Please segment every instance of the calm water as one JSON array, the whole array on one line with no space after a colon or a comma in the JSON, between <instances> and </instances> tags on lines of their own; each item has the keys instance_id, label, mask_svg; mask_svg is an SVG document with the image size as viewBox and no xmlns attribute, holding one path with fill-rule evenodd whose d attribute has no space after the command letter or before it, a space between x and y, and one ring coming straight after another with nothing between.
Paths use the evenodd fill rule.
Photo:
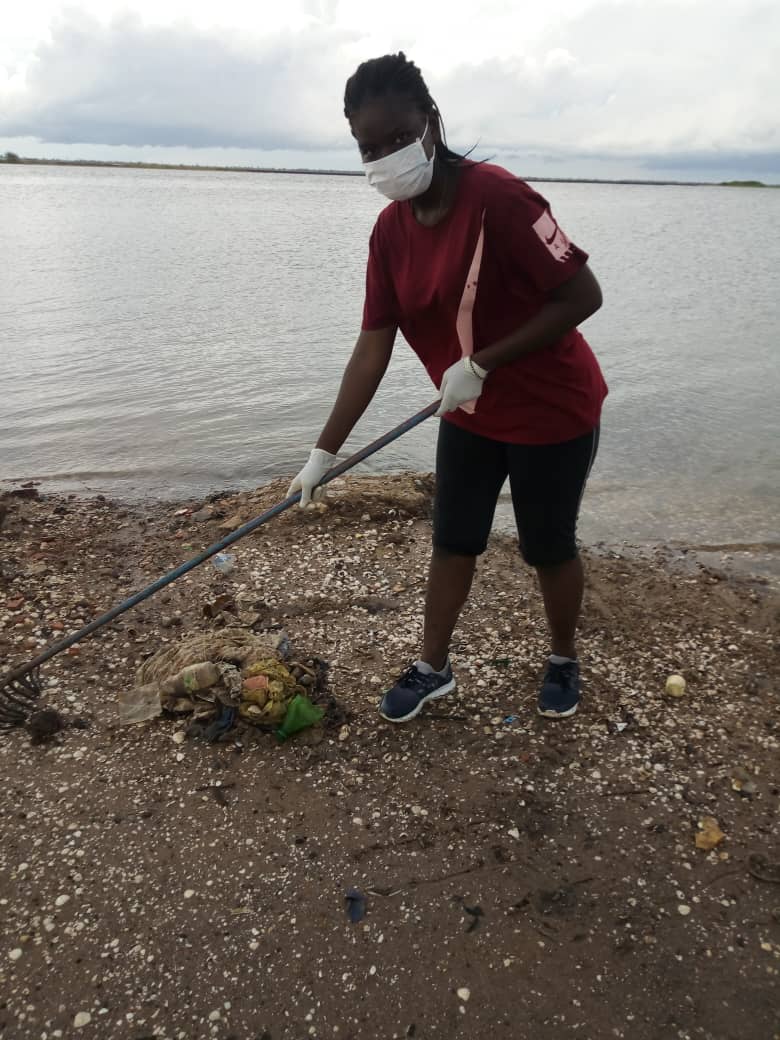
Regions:
<instances>
[{"instance_id":1,"label":"calm water","mask_svg":"<svg viewBox=\"0 0 780 1040\"><path fill-rule=\"evenodd\" d=\"M87 489L132 497L154 494L188 496L228 486L249 487L299 468L326 418L359 326L367 239L382 201L359 178L171 172L0 167L0 479L41 478L50 488ZM583 508L582 533L586 540L745 543L778 539L778 349L780 325L780 191L541 184L570 237L587 248L605 294L605 308L584 326L612 388L604 416L602 447ZM354 450L426 404L433 397L425 372L402 341L374 403L346 446ZM369 470L432 469L436 423L432 420L365 464Z\"/></svg>"}]
</instances>

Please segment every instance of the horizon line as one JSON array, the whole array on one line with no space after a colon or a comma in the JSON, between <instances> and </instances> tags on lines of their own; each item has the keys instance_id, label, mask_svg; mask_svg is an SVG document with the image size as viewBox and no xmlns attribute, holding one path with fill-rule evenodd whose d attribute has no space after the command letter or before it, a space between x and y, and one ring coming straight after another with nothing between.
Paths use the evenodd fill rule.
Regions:
<instances>
[{"instance_id":1,"label":"horizon line","mask_svg":"<svg viewBox=\"0 0 780 1040\"><path fill-rule=\"evenodd\" d=\"M8 166L25 165L48 165L151 169L156 170L181 170L210 172L265 173L292 175L363 176L362 170L348 170L298 167L225 166L214 164L170 163L124 160L40 158L19 156L12 152L6 152L0 159L0 165ZM523 174L521 179L543 183L575 183L702 187L741 186L773 188L780 185L770 184L752 178L715 181L665 179L570 177L534 176L530 174ZM14 156L10 161L8 155Z\"/></svg>"}]
</instances>

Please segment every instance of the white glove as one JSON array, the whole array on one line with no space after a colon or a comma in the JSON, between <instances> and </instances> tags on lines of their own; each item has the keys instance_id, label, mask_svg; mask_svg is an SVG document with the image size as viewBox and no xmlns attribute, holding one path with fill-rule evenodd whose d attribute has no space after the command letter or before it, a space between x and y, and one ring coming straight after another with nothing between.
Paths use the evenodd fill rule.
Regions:
<instances>
[{"instance_id":1,"label":"white glove","mask_svg":"<svg viewBox=\"0 0 780 1040\"><path fill-rule=\"evenodd\" d=\"M301 499L299 504L301 508L308 506L312 500L317 501L325 495L325 487L314 489L327 471L333 467L337 460L337 456L321 449L315 448L311 451L308 461L303 468L292 481L287 492L288 497L297 491L301 491Z\"/></svg>"},{"instance_id":2,"label":"white glove","mask_svg":"<svg viewBox=\"0 0 780 1040\"><path fill-rule=\"evenodd\" d=\"M470 356L466 356L448 368L443 375L440 389L441 399L441 404L435 415L439 417L448 412L453 411L463 404L477 399L481 394L488 372L475 363Z\"/></svg>"}]
</instances>

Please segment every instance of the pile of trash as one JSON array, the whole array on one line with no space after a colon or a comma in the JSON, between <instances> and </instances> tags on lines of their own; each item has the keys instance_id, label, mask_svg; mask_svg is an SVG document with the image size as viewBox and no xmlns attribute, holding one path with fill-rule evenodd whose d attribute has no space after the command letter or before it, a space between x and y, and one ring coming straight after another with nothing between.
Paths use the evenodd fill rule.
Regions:
<instances>
[{"instance_id":1,"label":"pile of trash","mask_svg":"<svg viewBox=\"0 0 780 1040\"><path fill-rule=\"evenodd\" d=\"M321 720L325 711L316 703L326 691L327 663L316 657L295 657L286 634L259 636L246 631L233 629L215 633L197 633L171 647L158 652L139 667L135 686L120 696L119 707L121 724L141 723L162 714L190 718L186 735L212 741L217 740L241 722L273 730L281 740Z\"/></svg>"}]
</instances>

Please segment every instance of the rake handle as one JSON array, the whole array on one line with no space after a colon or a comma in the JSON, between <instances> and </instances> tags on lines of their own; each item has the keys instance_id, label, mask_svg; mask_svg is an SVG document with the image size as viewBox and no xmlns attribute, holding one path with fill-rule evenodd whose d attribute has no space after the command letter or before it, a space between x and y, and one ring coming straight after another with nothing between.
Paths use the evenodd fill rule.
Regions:
<instances>
[{"instance_id":1,"label":"rake handle","mask_svg":"<svg viewBox=\"0 0 780 1040\"><path fill-rule=\"evenodd\" d=\"M26 664L13 670L0 679L0 688L33 672L48 660L71 647L212 557L300 501L301 492L296 492L255 518L241 526L219 541L207 547L197 556L172 570L74 633L57 642ZM437 400L329 470L317 486L321 486L333 480L421 423L436 412L441 402Z\"/></svg>"}]
</instances>

